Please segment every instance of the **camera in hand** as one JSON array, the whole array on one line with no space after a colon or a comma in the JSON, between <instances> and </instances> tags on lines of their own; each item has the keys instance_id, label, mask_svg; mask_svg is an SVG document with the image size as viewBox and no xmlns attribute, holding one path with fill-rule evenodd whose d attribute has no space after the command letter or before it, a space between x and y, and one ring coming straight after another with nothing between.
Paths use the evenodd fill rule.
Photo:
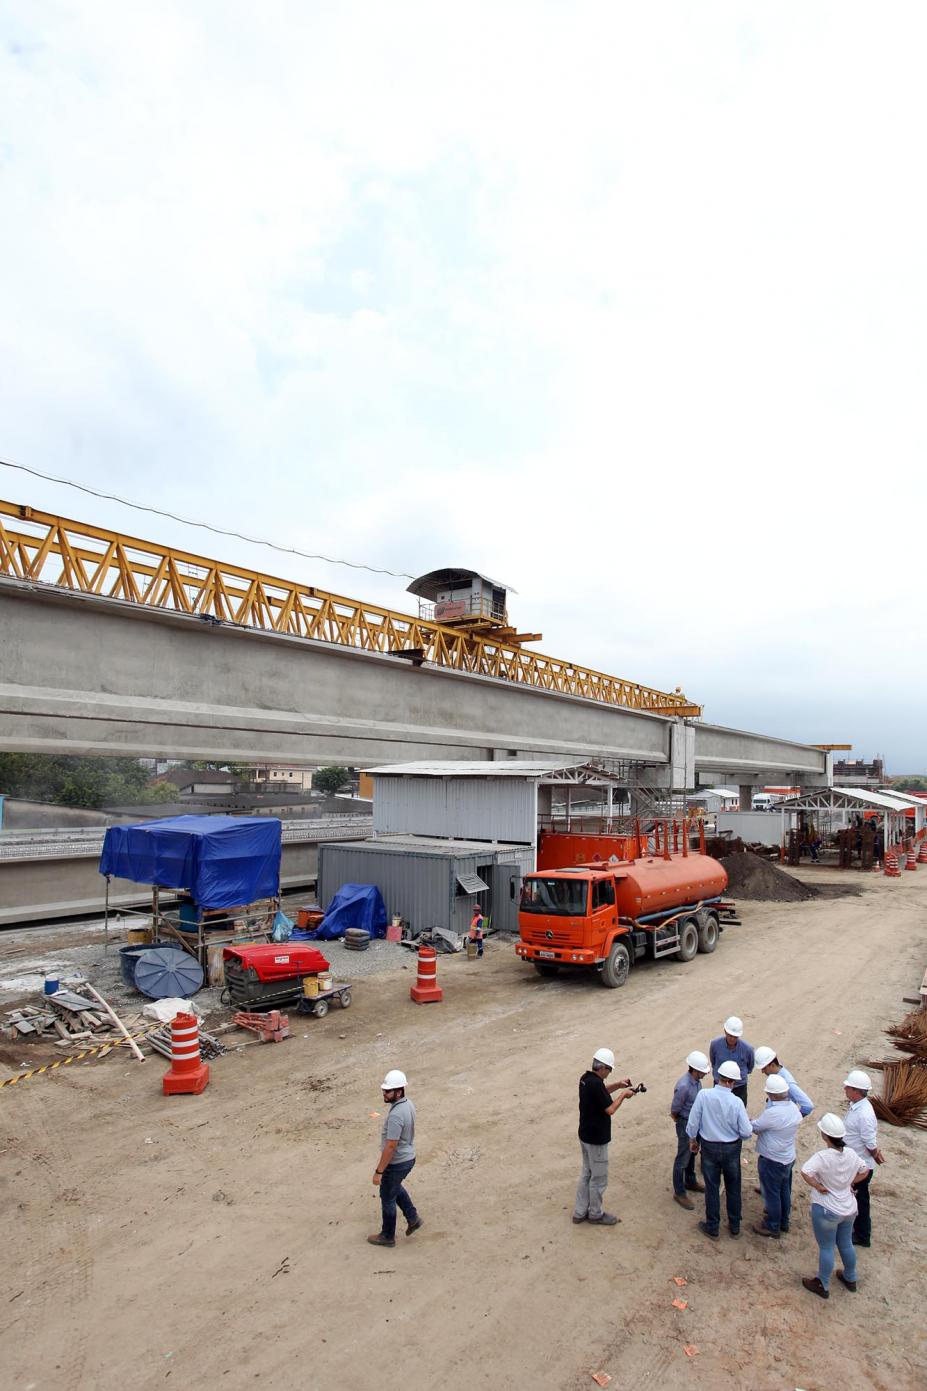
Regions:
<instances>
[{"instance_id":1,"label":"camera in hand","mask_svg":"<svg viewBox=\"0 0 927 1391\"><path fill-rule=\"evenodd\" d=\"M631 1089L633 1094L647 1093L647 1088L645 1084L639 1083Z\"/></svg>"}]
</instances>

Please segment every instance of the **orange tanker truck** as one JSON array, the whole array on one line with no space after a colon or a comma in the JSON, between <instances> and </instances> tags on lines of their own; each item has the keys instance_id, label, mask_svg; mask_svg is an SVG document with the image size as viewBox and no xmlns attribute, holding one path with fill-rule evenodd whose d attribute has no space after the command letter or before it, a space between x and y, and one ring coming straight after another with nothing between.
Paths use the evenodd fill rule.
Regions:
<instances>
[{"instance_id":1,"label":"orange tanker truck","mask_svg":"<svg viewBox=\"0 0 927 1391\"><path fill-rule=\"evenodd\" d=\"M698 952L713 953L724 925L737 922L735 905L722 898L728 883L727 872L718 861L702 853L654 855L627 861L613 860L536 872L523 878L517 953L543 975L555 975L562 967L585 966L595 968L603 985L613 989L624 984L632 964L640 959L670 956L689 962Z\"/></svg>"}]
</instances>

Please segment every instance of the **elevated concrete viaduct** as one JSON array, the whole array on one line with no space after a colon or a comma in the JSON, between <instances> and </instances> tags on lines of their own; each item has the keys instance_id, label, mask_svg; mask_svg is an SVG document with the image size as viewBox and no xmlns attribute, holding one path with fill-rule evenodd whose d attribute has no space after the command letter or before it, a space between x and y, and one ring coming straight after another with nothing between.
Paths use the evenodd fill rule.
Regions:
<instances>
[{"instance_id":1,"label":"elevated concrete viaduct","mask_svg":"<svg viewBox=\"0 0 927 1391\"><path fill-rule=\"evenodd\" d=\"M827 755L816 748L772 738L603 704L573 696L354 649L19 580L0 578L0 749L22 751L368 765L409 760L565 755L646 765L652 785L681 787L722 777L745 784L765 779L805 786L827 783Z\"/></svg>"}]
</instances>

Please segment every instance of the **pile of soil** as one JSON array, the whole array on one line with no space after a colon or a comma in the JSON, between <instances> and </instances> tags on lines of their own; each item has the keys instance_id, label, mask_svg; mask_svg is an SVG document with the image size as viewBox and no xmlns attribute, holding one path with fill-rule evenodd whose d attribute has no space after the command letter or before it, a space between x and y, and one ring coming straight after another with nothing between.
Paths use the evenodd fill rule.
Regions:
<instances>
[{"instance_id":1,"label":"pile of soil","mask_svg":"<svg viewBox=\"0 0 927 1391\"><path fill-rule=\"evenodd\" d=\"M732 897L771 902L797 902L817 897L817 890L812 886L806 885L768 860L744 850L730 853L721 860L729 876L729 891Z\"/></svg>"}]
</instances>

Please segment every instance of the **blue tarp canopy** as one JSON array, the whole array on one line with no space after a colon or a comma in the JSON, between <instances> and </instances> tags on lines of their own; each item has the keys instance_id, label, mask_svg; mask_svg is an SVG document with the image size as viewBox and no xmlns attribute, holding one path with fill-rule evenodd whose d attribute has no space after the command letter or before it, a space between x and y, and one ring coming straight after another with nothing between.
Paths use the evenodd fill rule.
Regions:
<instances>
[{"instance_id":1,"label":"blue tarp canopy","mask_svg":"<svg viewBox=\"0 0 927 1391\"><path fill-rule=\"evenodd\" d=\"M99 867L102 874L163 887L187 890L200 909L218 909L242 906L279 893L282 836L279 818L185 815L107 829Z\"/></svg>"},{"instance_id":2,"label":"blue tarp canopy","mask_svg":"<svg viewBox=\"0 0 927 1391\"><path fill-rule=\"evenodd\" d=\"M378 887L365 884L348 883L342 886L331 899L324 918L312 935L313 939L328 940L342 937L347 928L360 928L369 932L372 938L385 936L387 921L386 909Z\"/></svg>"}]
</instances>

